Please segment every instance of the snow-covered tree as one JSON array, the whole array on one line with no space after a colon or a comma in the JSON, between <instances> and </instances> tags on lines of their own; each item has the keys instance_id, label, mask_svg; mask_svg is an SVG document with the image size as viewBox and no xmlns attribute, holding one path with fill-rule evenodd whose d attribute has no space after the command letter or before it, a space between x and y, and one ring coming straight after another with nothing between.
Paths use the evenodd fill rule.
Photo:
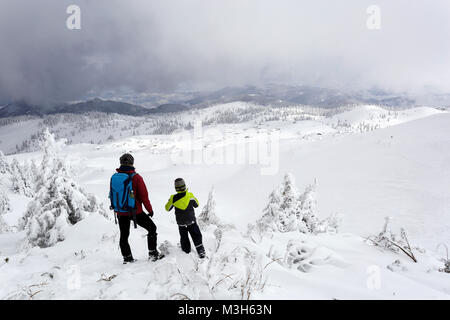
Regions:
<instances>
[{"instance_id":1,"label":"snow-covered tree","mask_svg":"<svg viewBox=\"0 0 450 320\"><path fill-rule=\"evenodd\" d=\"M298 231L302 233L311 233L328 232L330 229L330 224L337 224L338 220L329 218L320 222L316 215L316 197L317 181L306 187L305 192L300 195L295 185L294 177L290 174L286 174L282 182L269 196L269 202L267 206L264 210L264 214L256 223L256 225L249 225L248 236L257 233L262 234L266 232L279 232L283 233L288 232Z\"/></svg>"},{"instance_id":2,"label":"snow-covered tree","mask_svg":"<svg viewBox=\"0 0 450 320\"><path fill-rule=\"evenodd\" d=\"M310 233L316 231L319 221L315 215L316 199L315 201L316 182L306 188L305 192L300 195L295 185L294 177L290 174L286 174L281 185L272 192L269 197L269 202L264 211L263 217L257 221L257 230L264 232L268 231L275 232L284 232L299 231L303 233Z\"/></svg>"},{"instance_id":3,"label":"snow-covered tree","mask_svg":"<svg viewBox=\"0 0 450 320\"><path fill-rule=\"evenodd\" d=\"M207 202L203 208L201 213L198 218L198 222L200 226L206 227L207 226L214 225L221 229L229 229L235 227L229 224L225 224L220 220L216 214L216 210L215 191L213 186L209 193Z\"/></svg>"},{"instance_id":4,"label":"snow-covered tree","mask_svg":"<svg viewBox=\"0 0 450 320\"><path fill-rule=\"evenodd\" d=\"M6 157L3 153L4 152L0 151L0 174L12 173L11 172L11 170L10 165Z\"/></svg>"},{"instance_id":5,"label":"snow-covered tree","mask_svg":"<svg viewBox=\"0 0 450 320\"><path fill-rule=\"evenodd\" d=\"M257 228L261 231L284 232L288 232L297 230L297 217L300 212L300 203L298 200L298 191L295 185L294 179L292 175L286 174L281 185L274 190L269 196L269 202L267 206L264 210L264 214L261 219L257 221Z\"/></svg>"},{"instance_id":6,"label":"snow-covered tree","mask_svg":"<svg viewBox=\"0 0 450 320\"><path fill-rule=\"evenodd\" d=\"M6 194L2 191L0 189L0 234L3 233L7 232L9 231L9 227L3 219L2 215L10 211L10 203L9 199Z\"/></svg>"},{"instance_id":7,"label":"snow-covered tree","mask_svg":"<svg viewBox=\"0 0 450 320\"><path fill-rule=\"evenodd\" d=\"M319 224L320 222L316 215L316 210L317 204L316 197L317 183L316 179L313 184L307 186L303 194L300 195L299 199L300 205L300 209L297 213L297 218L299 231L303 233L313 233L318 231Z\"/></svg>"},{"instance_id":8,"label":"snow-covered tree","mask_svg":"<svg viewBox=\"0 0 450 320\"><path fill-rule=\"evenodd\" d=\"M6 194L2 191L0 189L0 215L5 213L9 211L10 209L10 203L9 199Z\"/></svg>"},{"instance_id":9,"label":"snow-covered tree","mask_svg":"<svg viewBox=\"0 0 450 320\"><path fill-rule=\"evenodd\" d=\"M40 137L39 144L44 153L43 159L39 168L39 173L37 181L38 187L43 184L47 179L53 175L53 170L56 166L56 162L60 161L62 157L60 151L63 144L64 146L64 140L56 141L54 134L51 133L47 127Z\"/></svg>"},{"instance_id":10,"label":"snow-covered tree","mask_svg":"<svg viewBox=\"0 0 450 320\"><path fill-rule=\"evenodd\" d=\"M44 149L44 157L41 164L41 174L38 180L37 191L33 200L28 206L24 216L20 222L19 227L25 229L30 244L34 246L47 247L65 239L65 229L71 225L75 224L85 217L89 213L97 212L103 215L107 215L104 211L98 204L94 196L86 193L71 177L66 166L65 160L58 152L58 146L52 134L47 130L43 133L47 138L43 141L42 145Z\"/></svg>"},{"instance_id":11,"label":"snow-covered tree","mask_svg":"<svg viewBox=\"0 0 450 320\"><path fill-rule=\"evenodd\" d=\"M24 195L31 198L34 194L33 179L30 168L26 162L21 165L15 158L11 164L11 176L13 191L19 194Z\"/></svg>"},{"instance_id":12,"label":"snow-covered tree","mask_svg":"<svg viewBox=\"0 0 450 320\"><path fill-rule=\"evenodd\" d=\"M198 218L199 224L203 225L220 224L219 219L216 215L216 208L215 195L214 188L212 188L209 193L207 202Z\"/></svg>"},{"instance_id":13,"label":"snow-covered tree","mask_svg":"<svg viewBox=\"0 0 450 320\"><path fill-rule=\"evenodd\" d=\"M206 204L203 208L201 213L199 216L198 221L200 225L204 225L204 226L213 224L217 225L220 224L219 218L216 215L216 203L214 197L214 188L212 188L209 193L207 202Z\"/></svg>"},{"instance_id":14,"label":"snow-covered tree","mask_svg":"<svg viewBox=\"0 0 450 320\"><path fill-rule=\"evenodd\" d=\"M32 179L32 184L34 188L34 192L36 191L38 178L39 178L40 174L38 166L35 160L34 159L31 161L30 168L30 172Z\"/></svg>"}]
</instances>

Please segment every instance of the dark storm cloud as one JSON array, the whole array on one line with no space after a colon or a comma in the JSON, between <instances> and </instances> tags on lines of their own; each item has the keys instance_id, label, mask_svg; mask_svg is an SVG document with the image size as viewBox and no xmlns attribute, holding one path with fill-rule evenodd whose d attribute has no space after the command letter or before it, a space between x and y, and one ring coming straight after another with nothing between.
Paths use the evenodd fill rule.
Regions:
<instances>
[{"instance_id":1,"label":"dark storm cloud","mask_svg":"<svg viewBox=\"0 0 450 320\"><path fill-rule=\"evenodd\" d=\"M38 103L59 100L78 99L89 93L128 87L136 91L170 91L180 87L207 88L231 85L258 84L273 81L297 84L358 88L373 86L417 90L429 85L444 90L450 90L450 45L447 40L450 29L450 2L445 0L419 1L378 1L350 0L346 1L254 0L169 0L161 1L141 0L118 1L108 0L82 1L44 0L34 1L12 0L0 0L0 102L19 99ZM71 3L81 6L81 30L66 29L67 8ZM367 7L374 4L381 8L381 30L371 31L366 28Z\"/></svg>"}]
</instances>

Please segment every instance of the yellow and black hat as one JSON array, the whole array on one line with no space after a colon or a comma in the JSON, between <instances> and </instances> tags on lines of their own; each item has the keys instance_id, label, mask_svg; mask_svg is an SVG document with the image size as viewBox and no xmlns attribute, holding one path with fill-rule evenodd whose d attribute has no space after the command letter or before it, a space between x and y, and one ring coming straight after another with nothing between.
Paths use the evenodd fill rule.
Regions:
<instances>
[{"instance_id":1,"label":"yellow and black hat","mask_svg":"<svg viewBox=\"0 0 450 320\"><path fill-rule=\"evenodd\" d=\"M175 189L177 192L181 192L186 191L186 186L185 181L181 178L177 178L174 182Z\"/></svg>"}]
</instances>

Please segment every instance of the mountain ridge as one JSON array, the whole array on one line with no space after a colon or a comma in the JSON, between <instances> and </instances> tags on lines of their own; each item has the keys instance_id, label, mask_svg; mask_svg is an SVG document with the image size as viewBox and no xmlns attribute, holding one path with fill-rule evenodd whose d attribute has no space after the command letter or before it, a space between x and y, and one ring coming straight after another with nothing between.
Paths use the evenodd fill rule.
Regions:
<instances>
[{"instance_id":1,"label":"mountain ridge","mask_svg":"<svg viewBox=\"0 0 450 320\"><path fill-rule=\"evenodd\" d=\"M284 106L295 105L308 105L327 108L358 104L369 104L393 107L411 107L423 105L438 106L450 106L450 94L436 94L412 95L405 93L393 93L378 89L351 92L342 90L305 86L270 85L262 88L254 86L234 87L227 87L219 90L202 93L198 92L194 94L179 95L175 98L170 95L160 95L160 102L151 107L147 106L150 101L141 100L137 103L115 100L114 98L104 99L98 97L75 103L62 103L52 106L29 104L23 101L12 102L0 108L0 118L4 118L25 115L41 116L46 114L67 113L83 114L89 112L96 112L115 113L124 115L143 116L152 114L184 111L190 108L203 108L213 105L240 101L266 105ZM128 96L129 101L135 100ZM156 102L152 99L151 105Z\"/></svg>"}]
</instances>

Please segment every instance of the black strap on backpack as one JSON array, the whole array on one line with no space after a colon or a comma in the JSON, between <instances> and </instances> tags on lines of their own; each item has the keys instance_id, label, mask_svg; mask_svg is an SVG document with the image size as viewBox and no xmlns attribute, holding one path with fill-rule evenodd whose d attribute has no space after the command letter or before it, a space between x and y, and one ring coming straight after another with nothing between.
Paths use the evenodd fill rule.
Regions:
<instances>
[{"instance_id":1,"label":"black strap on backpack","mask_svg":"<svg viewBox=\"0 0 450 320\"><path fill-rule=\"evenodd\" d=\"M137 229L136 214L137 208L136 201L134 193L134 192L133 188L131 191L133 195L135 202L135 204L134 208L131 208L131 213L134 225L134 228ZM129 179L131 179L131 181L136 174L137 173L133 173L129 174ZM128 204L128 198L127 200L127 206Z\"/></svg>"},{"instance_id":2,"label":"black strap on backpack","mask_svg":"<svg viewBox=\"0 0 450 320\"><path fill-rule=\"evenodd\" d=\"M110 205L109 209L114 211L115 224L117 225L117 214L114 209L115 209L114 207L113 200L113 196L114 196L112 192L112 178L111 176L110 183L110 190L109 195L110 201Z\"/></svg>"}]
</instances>

